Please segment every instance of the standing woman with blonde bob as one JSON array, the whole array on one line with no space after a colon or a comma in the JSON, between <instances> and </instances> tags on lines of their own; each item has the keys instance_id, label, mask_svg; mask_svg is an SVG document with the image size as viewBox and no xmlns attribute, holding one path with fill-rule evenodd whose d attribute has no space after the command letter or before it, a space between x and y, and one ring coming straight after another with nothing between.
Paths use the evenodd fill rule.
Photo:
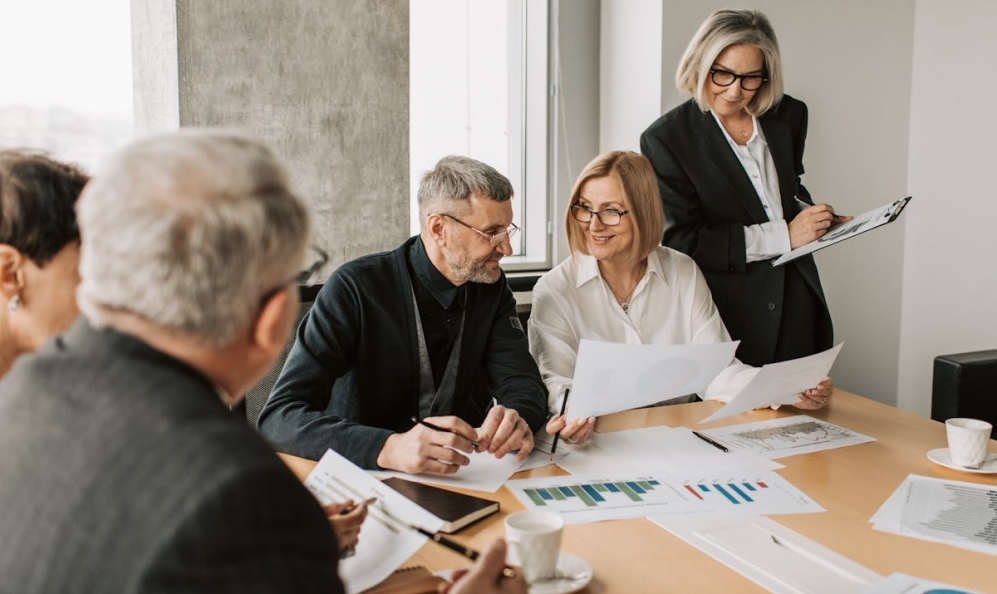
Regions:
<instances>
[{"instance_id":1,"label":"standing woman with blonde bob","mask_svg":"<svg viewBox=\"0 0 997 594\"><path fill-rule=\"evenodd\" d=\"M721 10L709 16L694 36L680 62L676 76L677 88L694 97L656 120L642 135L639 144L655 170L667 224L662 243L690 255L703 271L717 307L732 338L742 341L737 353L739 360L754 366L806 356L831 347L833 338L831 319L814 259L809 255L775 268L770 260L823 236L833 223L848 221L850 217L837 217L829 204L815 204L800 180L807 129L807 105L784 94L780 52L773 28L763 13L746 10Z\"/></svg>"},{"instance_id":2,"label":"standing woman with blonde bob","mask_svg":"<svg viewBox=\"0 0 997 594\"><path fill-rule=\"evenodd\" d=\"M78 270L80 241L74 206L89 177L76 167L59 162L38 153L3 149L0 153L0 377L4 376L19 355L36 350L48 337L68 328L79 312L74 293L80 281Z\"/></svg>"}]
</instances>

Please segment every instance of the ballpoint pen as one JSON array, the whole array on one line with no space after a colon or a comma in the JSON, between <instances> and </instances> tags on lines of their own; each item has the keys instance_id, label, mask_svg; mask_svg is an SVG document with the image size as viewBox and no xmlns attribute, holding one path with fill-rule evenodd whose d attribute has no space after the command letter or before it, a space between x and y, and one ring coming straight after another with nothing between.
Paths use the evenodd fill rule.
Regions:
<instances>
[{"instance_id":1,"label":"ballpoint pen","mask_svg":"<svg viewBox=\"0 0 997 594\"><path fill-rule=\"evenodd\" d=\"M727 447L720 443L696 431L691 431L695 436L726 453L730 452Z\"/></svg>"},{"instance_id":2,"label":"ballpoint pen","mask_svg":"<svg viewBox=\"0 0 997 594\"><path fill-rule=\"evenodd\" d=\"M560 432L559 432L554 435L554 437L550 454L550 460L554 460L557 445L559 440ZM566 405L570 388L566 388L565 391L560 412L560 416L564 416L566 409Z\"/></svg>"},{"instance_id":3,"label":"ballpoint pen","mask_svg":"<svg viewBox=\"0 0 997 594\"><path fill-rule=\"evenodd\" d=\"M798 196L794 196L794 200L796 200L799 204L805 208L813 205L803 200ZM846 215L840 215L832 213L832 222L842 222Z\"/></svg>"},{"instance_id":4,"label":"ballpoint pen","mask_svg":"<svg viewBox=\"0 0 997 594\"><path fill-rule=\"evenodd\" d=\"M472 561L477 560L480 555L478 551L472 549L445 537L438 533L431 532L423 528L413 525L409 525L409 527L439 544L466 557ZM517 574L516 569L508 566L503 569L502 574L504 578L515 578Z\"/></svg>"},{"instance_id":5,"label":"ballpoint pen","mask_svg":"<svg viewBox=\"0 0 997 594\"><path fill-rule=\"evenodd\" d=\"M419 419L413 416L410 420L414 423L419 424L435 431L445 432L464 437L464 436L455 431L437 426L424 420ZM469 440L472 445L474 450L477 451L479 447L478 442Z\"/></svg>"},{"instance_id":6,"label":"ballpoint pen","mask_svg":"<svg viewBox=\"0 0 997 594\"><path fill-rule=\"evenodd\" d=\"M340 511L338 515L343 516L350 514L362 505L367 506L377 502L377 497L370 497L358 504L353 505ZM340 559L345 559L353 556L356 552L355 545L349 545L344 547L340 553Z\"/></svg>"}]
</instances>

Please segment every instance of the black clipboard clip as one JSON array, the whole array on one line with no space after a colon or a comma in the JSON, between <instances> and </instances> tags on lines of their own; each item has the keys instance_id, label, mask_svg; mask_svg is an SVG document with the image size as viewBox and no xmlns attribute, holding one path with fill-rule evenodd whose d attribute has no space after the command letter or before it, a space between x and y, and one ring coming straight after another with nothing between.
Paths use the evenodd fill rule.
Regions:
<instances>
[{"instance_id":1,"label":"black clipboard clip","mask_svg":"<svg viewBox=\"0 0 997 594\"><path fill-rule=\"evenodd\" d=\"M894 202L890 209L884 215L884 217L889 218L892 223L900 214L912 197L909 196Z\"/></svg>"}]
</instances>

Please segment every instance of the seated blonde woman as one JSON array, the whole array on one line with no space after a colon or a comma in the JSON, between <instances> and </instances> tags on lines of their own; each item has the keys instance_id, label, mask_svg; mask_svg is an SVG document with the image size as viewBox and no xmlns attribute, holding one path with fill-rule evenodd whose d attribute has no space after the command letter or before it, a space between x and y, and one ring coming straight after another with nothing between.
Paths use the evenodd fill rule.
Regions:
<instances>
[{"instance_id":1,"label":"seated blonde woman","mask_svg":"<svg viewBox=\"0 0 997 594\"><path fill-rule=\"evenodd\" d=\"M36 350L48 337L67 329L78 314L75 293L78 284L79 236L74 209L75 203L89 177L77 168L32 152L0 150L0 377L4 376L19 355Z\"/></svg>"},{"instance_id":2,"label":"seated blonde woman","mask_svg":"<svg viewBox=\"0 0 997 594\"><path fill-rule=\"evenodd\" d=\"M616 151L600 155L583 170L573 189L565 221L571 256L542 277L535 287L529 334L530 347L549 391L549 411L558 413L566 388L570 388L580 339L633 344L708 344L732 340L715 306L705 279L693 260L681 252L659 245L665 227L654 170L647 158L637 153ZM705 399L728 400L736 396L758 371L734 359L700 396ZM596 419L577 419L566 425L564 417L556 414L547 424L547 431L575 444L588 440ZM823 408L834 389L830 377L800 395L795 407L811 410Z\"/></svg>"}]
</instances>

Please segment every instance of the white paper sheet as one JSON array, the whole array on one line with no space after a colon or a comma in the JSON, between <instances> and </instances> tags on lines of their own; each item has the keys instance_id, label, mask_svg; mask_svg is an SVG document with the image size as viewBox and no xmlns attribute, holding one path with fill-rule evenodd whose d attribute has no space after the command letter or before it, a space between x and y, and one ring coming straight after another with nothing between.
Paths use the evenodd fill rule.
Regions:
<instances>
[{"instance_id":1,"label":"white paper sheet","mask_svg":"<svg viewBox=\"0 0 997 594\"><path fill-rule=\"evenodd\" d=\"M680 513L701 507L701 503L678 485L666 482L660 477L640 474L636 475L615 474L610 476L582 475L534 478L509 481L506 485L529 510L546 511L559 514L568 525L615 519L631 518L663 513Z\"/></svg>"},{"instance_id":2,"label":"white paper sheet","mask_svg":"<svg viewBox=\"0 0 997 594\"><path fill-rule=\"evenodd\" d=\"M882 579L880 575L849 559L767 518L722 518L704 517L692 518L675 515L649 518L654 522L758 584L772 592L792 594L857 594Z\"/></svg>"},{"instance_id":3,"label":"white paper sheet","mask_svg":"<svg viewBox=\"0 0 997 594\"><path fill-rule=\"evenodd\" d=\"M567 459L570 454L569 445L565 440L559 440L557 450L553 459L550 456L550 452L553 445L553 437L542 429L534 435L534 449L523 463L519 467L517 471L522 471L556 464L560 465Z\"/></svg>"},{"instance_id":4,"label":"white paper sheet","mask_svg":"<svg viewBox=\"0 0 997 594\"><path fill-rule=\"evenodd\" d=\"M792 404L798 401L799 393L814 387L827 376L843 345L839 344L826 351L798 359L765 365L740 393L724 406L700 422L708 422L751 410L775 404Z\"/></svg>"},{"instance_id":5,"label":"white paper sheet","mask_svg":"<svg viewBox=\"0 0 997 594\"><path fill-rule=\"evenodd\" d=\"M740 424L700 431L705 435L725 445L732 450L747 452L764 458L773 459L799 454L803 454L876 441L875 438L854 432L839 426L805 415Z\"/></svg>"},{"instance_id":6,"label":"white paper sheet","mask_svg":"<svg viewBox=\"0 0 997 594\"><path fill-rule=\"evenodd\" d=\"M339 573L346 587L347 594L353 594L369 588L385 579L424 544L426 537L408 527L409 523L433 532L440 530L443 521L379 481L335 452L329 449L303 483L323 505L350 499L361 501L370 497L377 497L377 501L369 506L368 515L362 526L355 555L339 562Z\"/></svg>"},{"instance_id":7,"label":"white paper sheet","mask_svg":"<svg viewBox=\"0 0 997 594\"><path fill-rule=\"evenodd\" d=\"M649 405L680 396L703 392L707 386L733 359L738 342L697 345L640 345L613 343L581 339L568 404L567 416L569 420L612 413Z\"/></svg>"},{"instance_id":8,"label":"white paper sheet","mask_svg":"<svg viewBox=\"0 0 997 594\"><path fill-rule=\"evenodd\" d=\"M752 473L699 474L682 477L648 473L595 475L591 474L508 481L507 486L529 510L549 511L561 515L567 524L582 523L614 519L670 514L722 516L739 515L764 515L824 512L824 508L777 474L770 471Z\"/></svg>"},{"instance_id":9,"label":"white paper sheet","mask_svg":"<svg viewBox=\"0 0 997 594\"><path fill-rule=\"evenodd\" d=\"M910 475L873 516L875 529L946 544L997 556L997 487L972 483Z\"/></svg>"},{"instance_id":10,"label":"white paper sheet","mask_svg":"<svg viewBox=\"0 0 997 594\"><path fill-rule=\"evenodd\" d=\"M666 473L679 476L698 473L751 472L772 470L783 467L783 465L752 454L733 450L726 453L695 436L692 431L684 427L673 428L665 426L652 427L592 435L592 442L600 449L616 458L623 459L630 465L651 473Z\"/></svg>"},{"instance_id":11,"label":"white paper sheet","mask_svg":"<svg viewBox=\"0 0 997 594\"><path fill-rule=\"evenodd\" d=\"M934 581L926 580L898 572L894 573L861 593L864 594L983 594L960 587Z\"/></svg>"},{"instance_id":12,"label":"white paper sheet","mask_svg":"<svg viewBox=\"0 0 997 594\"><path fill-rule=\"evenodd\" d=\"M483 453L463 454L469 457L470 463L451 475L421 474L416 475L394 471L370 471L372 475L382 478L393 476L419 483L457 487L494 493L519 469L523 462L516 461L516 453L510 453L500 459L496 459L493 454Z\"/></svg>"}]
</instances>

